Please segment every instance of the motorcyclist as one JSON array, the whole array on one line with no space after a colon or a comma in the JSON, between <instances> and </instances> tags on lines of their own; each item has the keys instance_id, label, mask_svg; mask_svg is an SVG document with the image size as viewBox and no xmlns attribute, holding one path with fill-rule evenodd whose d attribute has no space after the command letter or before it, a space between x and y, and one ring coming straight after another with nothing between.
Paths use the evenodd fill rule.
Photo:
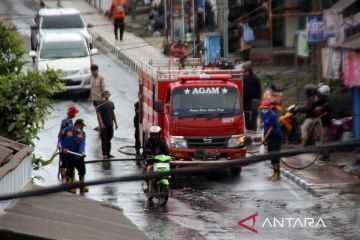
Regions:
<instances>
[{"instance_id":1,"label":"motorcyclist","mask_svg":"<svg viewBox=\"0 0 360 240\"><path fill-rule=\"evenodd\" d=\"M161 154L165 155L169 155L169 151L167 147L165 142L161 139L162 132L161 127L157 126L153 126L149 128L150 136L145 145L144 151L143 152L143 156L146 161L146 156L151 155L161 155ZM151 172L152 170L152 163L147 162L145 163L146 167L146 172ZM150 184L148 179L143 187L145 192L146 191L150 189L149 188Z\"/></svg>"},{"instance_id":2,"label":"motorcyclist","mask_svg":"<svg viewBox=\"0 0 360 240\"><path fill-rule=\"evenodd\" d=\"M322 126L322 133L321 140L322 138L322 143L326 143L329 142L329 130L331 125L332 115L332 108L330 100L329 101L330 90L329 86L324 84L320 84L318 87L317 92L318 100L316 105L315 112L316 117L320 117L321 118ZM320 160L325 161L329 160L329 154L326 152L324 152L321 157Z\"/></svg>"},{"instance_id":3,"label":"motorcyclist","mask_svg":"<svg viewBox=\"0 0 360 240\"><path fill-rule=\"evenodd\" d=\"M161 155L161 154L165 155L169 155L169 151L167 147L165 142L161 139L162 131L160 127L158 126L153 126L149 128L150 136L146 143L145 148L143 149L145 149L144 153L147 154L151 153L151 155Z\"/></svg>"},{"instance_id":4,"label":"motorcyclist","mask_svg":"<svg viewBox=\"0 0 360 240\"><path fill-rule=\"evenodd\" d=\"M305 88L305 93L307 98L307 102L305 106L296 107L295 110L297 112L305 113L306 115L305 119L301 127L301 142L299 146L300 147L304 147L308 138L308 133L311 126L314 120L315 116L316 115L314 115L317 102L317 89L316 85L312 84L306 84L304 90Z\"/></svg>"}]
</instances>

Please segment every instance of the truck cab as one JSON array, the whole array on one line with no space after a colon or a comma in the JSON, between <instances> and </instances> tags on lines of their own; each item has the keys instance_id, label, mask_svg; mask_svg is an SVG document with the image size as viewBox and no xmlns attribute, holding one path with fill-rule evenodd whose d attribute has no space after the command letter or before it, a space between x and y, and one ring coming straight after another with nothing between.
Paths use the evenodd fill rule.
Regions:
<instances>
[{"instance_id":1,"label":"truck cab","mask_svg":"<svg viewBox=\"0 0 360 240\"><path fill-rule=\"evenodd\" d=\"M233 158L241 157L245 155L244 142L244 124L243 111L241 101L241 95L238 84L228 81L231 77L230 75L224 77L215 75L212 80L200 80L200 76L185 76L192 80L182 81L180 75L179 82L169 84L166 95L163 133L172 156L179 159Z\"/></svg>"}]
</instances>

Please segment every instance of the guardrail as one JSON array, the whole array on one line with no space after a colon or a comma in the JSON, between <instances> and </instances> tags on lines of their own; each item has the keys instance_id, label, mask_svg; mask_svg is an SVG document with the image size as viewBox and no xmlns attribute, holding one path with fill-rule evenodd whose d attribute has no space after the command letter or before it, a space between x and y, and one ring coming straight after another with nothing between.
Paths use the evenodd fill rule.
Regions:
<instances>
[{"instance_id":1,"label":"guardrail","mask_svg":"<svg viewBox=\"0 0 360 240\"><path fill-rule=\"evenodd\" d=\"M32 169L32 156L31 154L33 150L31 147L25 147L17 152L11 159L8 163L0 167L0 195L4 194L8 194L20 191L23 191L26 186L31 182L32 176L31 177ZM9 199L8 201L0 202L0 214L13 202Z\"/></svg>"}]
</instances>

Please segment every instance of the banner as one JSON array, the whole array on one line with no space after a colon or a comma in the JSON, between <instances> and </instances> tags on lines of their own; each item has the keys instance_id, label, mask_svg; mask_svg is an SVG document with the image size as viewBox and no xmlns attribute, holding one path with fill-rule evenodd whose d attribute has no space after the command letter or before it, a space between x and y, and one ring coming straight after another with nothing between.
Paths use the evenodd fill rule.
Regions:
<instances>
[{"instance_id":1,"label":"banner","mask_svg":"<svg viewBox=\"0 0 360 240\"><path fill-rule=\"evenodd\" d=\"M309 57L309 46L307 36L307 32L305 31L300 31L298 32L297 33L297 55L300 57Z\"/></svg>"},{"instance_id":2,"label":"banner","mask_svg":"<svg viewBox=\"0 0 360 240\"><path fill-rule=\"evenodd\" d=\"M324 47L326 48L322 48L322 69L323 77L329 79L339 79L340 76L339 71L340 73L341 59L341 52L338 50L332 48Z\"/></svg>"},{"instance_id":3,"label":"banner","mask_svg":"<svg viewBox=\"0 0 360 240\"><path fill-rule=\"evenodd\" d=\"M320 15L316 16L307 16L306 28L308 35L308 41L311 42L316 42L323 41L325 40L324 27L323 17Z\"/></svg>"},{"instance_id":4,"label":"banner","mask_svg":"<svg viewBox=\"0 0 360 240\"><path fill-rule=\"evenodd\" d=\"M341 45L344 41L345 37L344 32L343 19L342 15L339 10L334 9L330 9L328 10L324 10L324 17L325 33L327 40L327 45L332 47L336 47L341 46Z\"/></svg>"},{"instance_id":5,"label":"banner","mask_svg":"<svg viewBox=\"0 0 360 240\"><path fill-rule=\"evenodd\" d=\"M360 70L359 65L360 67L360 54L359 52L349 51L343 51L343 56L342 54L343 60L343 69L344 81L344 85L350 87L360 87Z\"/></svg>"}]
</instances>

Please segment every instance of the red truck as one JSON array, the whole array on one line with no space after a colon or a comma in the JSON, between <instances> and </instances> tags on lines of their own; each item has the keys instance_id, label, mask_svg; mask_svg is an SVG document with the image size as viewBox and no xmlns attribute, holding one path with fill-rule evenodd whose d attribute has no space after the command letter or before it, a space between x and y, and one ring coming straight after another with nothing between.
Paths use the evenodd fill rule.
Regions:
<instances>
[{"instance_id":1,"label":"red truck","mask_svg":"<svg viewBox=\"0 0 360 240\"><path fill-rule=\"evenodd\" d=\"M177 160L209 160L228 159L244 157L246 153L244 130L244 117L242 105L242 80L243 74L241 70L231 69L222 70L213 67L205 68L199 59L188 59L186 69L181 69L177 66L179 61L171 59L154 59L142 60L139 69L139 87L140 121L139 133L143 147L149 136L148 131L152 125L159 125L163 131L163 136L172 156ZM238 176L241 172L241 166L230 169L233 175Z\"/></svg>"}]
</instances>

